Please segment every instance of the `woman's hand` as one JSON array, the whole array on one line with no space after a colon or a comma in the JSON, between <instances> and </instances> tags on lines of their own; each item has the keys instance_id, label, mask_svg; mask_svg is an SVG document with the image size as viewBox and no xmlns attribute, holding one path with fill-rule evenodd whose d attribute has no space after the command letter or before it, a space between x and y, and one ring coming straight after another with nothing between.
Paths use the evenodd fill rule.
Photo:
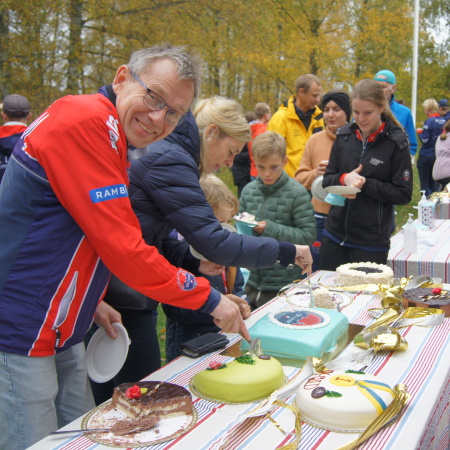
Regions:
<instances>
[{"instance_id":1,"label":"woman's hand","mask_svg":"<svg viewBox=\"0 0 450 450\"><path fill-rule=\"evenodd\" d=\"M326 170L326 166L327 168L329 160L324 160L320 161L318 166L317 169L317 176L319 176L324 175L324 174Z\"/></svg>"},{"instance_id":2,"label":"woman's hand","mask_svg":"<svg viewBox=\"0 0 450 450\"><path fill-rule=\"evenodd\" d=\"M358 174L362 170L363 166L359 165L356 169L351 172L346 174L343 181L346 186L351 186L360 189L362 188L366 181L365 177L364 177ZM355 198L354 194L353 196L344 196L347 198Z\"/></svg>"},{"instance_id":3,"label":"woman's hand","mask_svg":"<svg viewBox=\"0 0 450 450\"><path fill-rule=\"evenodd\" d=\"M298 265L302 268L302 274L310 273L312 270L312 265L313 261L309 246L303 245L295 245L296 249L296 253L295 262Z\"/></svg>"},{"instance_id":4,"label":"woman's hand","mask_svg":"<svg viewBox=\"0 0 450 450\"><path fill-rule=\"evenodd\" d=\"M225 266L214 263L210 261L205 260L201 260L200 263L199 268L199 272L203 274L204 275L211 276L215 276L219 275L225 270Z\"/></svg>"}]
</instances>

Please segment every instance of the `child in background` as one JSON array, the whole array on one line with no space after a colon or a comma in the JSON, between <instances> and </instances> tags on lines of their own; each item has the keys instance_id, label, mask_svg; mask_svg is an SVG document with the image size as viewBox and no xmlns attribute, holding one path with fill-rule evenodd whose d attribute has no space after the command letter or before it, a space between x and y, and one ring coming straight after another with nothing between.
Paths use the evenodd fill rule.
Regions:
<instances>
[{"instance_id":1,"label":"child in background","mask_svg":"<svg viewBox=\"0 0 450 450\"><path fill-rule=\"evenodd\" d=\"M272 238L296 244L310 245L314 242L316 234L316 226L313 209L308 192L300 183L288 176L283 168L287 162L285 140L277 133L268 131L257 136L253 142L252 148L253 156L258 173L258 178L245 186L240 197L240 211L255 215L258 225L253 228L253 234ZM252 308L259 307L275 297L280 289L295 280L302 278L301 269L296 267L286 268L278 263L264 269L250 269L250 274L245 289L246 294Z\"/></svg>"},{"instance_id":2,"label":"child in background","mask_svg":"<svg viewBox=\"0 0 450 450\"><path fill-rule=\"evenodd\" d=\"M186 341L210 332L217 332L221 330L214 323L214 318L209 314L197 311L180 308L166 304L162 307L167 317L166 324L166 357L168 362L181 355L180 344ZM205 194L206 199L211 206L216 217L219 222L229 224L238 210L238 201L222 180L214 175L205 175L200 180L200 185ZM243 289L244 285L244 278L239 268L233 267L227 267L221 275L213 276L205 276L210 282L211 286L227 296L239 306L243 319L250 317L250 307L246 301Z\"/></svg>"}]
</instances>

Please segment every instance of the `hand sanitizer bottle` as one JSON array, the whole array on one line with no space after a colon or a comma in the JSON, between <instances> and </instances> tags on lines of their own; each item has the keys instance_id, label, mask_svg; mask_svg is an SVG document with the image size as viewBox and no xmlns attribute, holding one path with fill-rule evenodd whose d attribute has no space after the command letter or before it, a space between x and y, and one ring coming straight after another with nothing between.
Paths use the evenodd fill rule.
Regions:
<instances>
[{"instance_id":1,"label":"hand sanitizer bottle","mask_svg":"<svg viewBox=\"0 0 450 450\"><path fill-rule=\"evenodd\" d=\"M409 254L417 252L417 231L413 222L412 218L412 214L409 214L409 218L404 228L404 251Z\"/></svg>"}]
</instances>

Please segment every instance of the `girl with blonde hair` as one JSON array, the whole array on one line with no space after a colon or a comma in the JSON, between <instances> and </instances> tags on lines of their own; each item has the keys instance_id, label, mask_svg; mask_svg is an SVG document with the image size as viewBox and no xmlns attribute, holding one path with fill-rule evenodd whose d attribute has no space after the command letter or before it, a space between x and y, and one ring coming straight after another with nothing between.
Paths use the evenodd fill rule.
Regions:
<instances>
[{"instance_id":1,"label":"girl with blonde hair","mask_svg":"<svg viewBox=\"0 0 450 450\"><path fill-rule=\"evenodd\" d=\"M412 169L407 136L390 111L383 89L375 80L364 79L356 85L351 96L354 123L344 125L339 129L331 151L329 162L324 175L323 187L338 186L348 192L343 194L345 201L343 206L332 205L325 224L320 255L320 268L326 270L334 270L342 264L356 262L371 262L386 264L390 243L390 238L393 215L393 205L409 204L412 194Z\"/></svg>"},{"instance_id":2,"label":"girl with blonde hair","mask_svg":"<svg viewBox=\"0 0 450 450\"><path fill-rule=\"evenodd\" d=\"M433 169L436 159L436 154L435 150L437 139L441 134L446 120L439 115L438 104L435 99L428 99L423 102L424 111L428 118L424 121L423 129L419 131L419 138L422 143L417 164L417 168L419 173L420 183L420 189L425 191L427 197L434 192L439 190L439 185L433 178Z\"/></svg>"}]
</instances>

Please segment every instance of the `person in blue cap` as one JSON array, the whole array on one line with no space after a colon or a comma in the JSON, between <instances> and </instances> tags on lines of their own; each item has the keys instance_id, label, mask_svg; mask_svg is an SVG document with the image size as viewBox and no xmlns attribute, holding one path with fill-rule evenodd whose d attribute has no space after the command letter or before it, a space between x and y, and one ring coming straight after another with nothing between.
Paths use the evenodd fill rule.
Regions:
<instances>
[{"instance_id":1,"label":"person in blue cap","mask_svg":"<svg viewBox=\"0 0 450 450\"><path fill-rule=\"evenodd\" d=\"M438 103L439 109L439 113L446 121L449 120L450 120L450 114L449 101L446 99L440 99Z\"/></svg>"},{"instance_id":2,"label":"person in blue cap","mask_svg":"<svg viewBox=\"0 0 450 450\"><path fill-rule=\"evenodd\" d=\"M374 78L383 88L391 110L395 117L407 133L410 144L410 152L413 157L416 153L418 143L413 118L409 108L395 101L395 94L397 87L396 82L396 78L393 72L389 70L381 70L376 74Z\"/></svg>"}]
</instances>

